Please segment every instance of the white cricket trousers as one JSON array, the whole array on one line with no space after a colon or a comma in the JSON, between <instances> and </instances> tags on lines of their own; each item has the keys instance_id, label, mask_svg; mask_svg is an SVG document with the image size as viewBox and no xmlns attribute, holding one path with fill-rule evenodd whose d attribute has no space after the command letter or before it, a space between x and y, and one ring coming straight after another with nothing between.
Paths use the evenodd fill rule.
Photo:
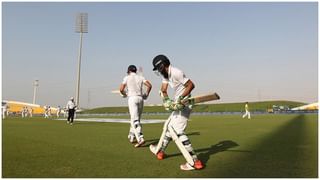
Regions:
<instances>
[{"instance_id":1,"label":"white cricket trousers","mask_svg":"<svg viewBox=\"0 0 320 180\"><path fill-rule=\"evenodd\" d=\"M143 138L142 127L140 122L141 116L143 109L144 102L142 97L140 96L130 96L128 99L128 104L130 116L130 128L128 138L130 139L134 137L135 137L138 142L140 142L141 138Z\"/></svg>"},{"instance_id":2,"label":"white cricket trousers","mask_svg":"<svg viewBox=\"0 0 320 180\"><path fill-rule=\"evenodd\" d=\"M242 117L242 118L246 118L244 117L248 116L248 119L251 119L251 116L249 111L247 109L245 113Z\"/></svg>"},{"instance_id":3,"label":"white cricket trousers","mask_svg":"<svg viewBox=\"0 0 320 180\"><path fill-rule=\"evenodd\" d=\"M191 113L191 109L189 107L185 107L182 111L173 111L168 119L169 123L168 122L163 142L159 142L161 146L160 150L164 151L172 139L172 135L169 130L170 126L174 131L178 138L178 141L183 144L184 148L189 154L193 160L193 161L197 160L197 157L192 147L191 143L189 139L185 133L185 130L187 126L187 122L189 118Z\"/></svg>"}]
</instances>

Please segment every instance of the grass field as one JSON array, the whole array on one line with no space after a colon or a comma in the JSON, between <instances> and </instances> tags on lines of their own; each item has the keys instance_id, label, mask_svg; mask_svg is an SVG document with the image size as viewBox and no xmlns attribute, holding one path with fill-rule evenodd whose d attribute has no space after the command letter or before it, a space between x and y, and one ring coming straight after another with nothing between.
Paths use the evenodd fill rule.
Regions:
<instances>
[{"instance_id":1,"label":"grass field","mask_svg":"<svg viewBox=\"0 0 320 180\"><path fill-rule=\"evenodd\" d=\"M266 115L256 115L250 120L233 115L203 116L192 116L186 131L199 158L205 163L205 168L201 170L184 172L179 169L179 165L186 162L173 141L170 143L166 153L168 157L160 162L149 150L148 145L157 142L162 130L162 124L146 124L142 126L146 141L145 147L135 148L127 141L129 125L120 123L76 122L73 126L67 125L65 121L48 120L40 117L27 119L15 118L8 118L2 121L2 174L4 178L18 177L47 178L51 177L56 178L62 177L91 178L101 177L126 178L133 177L140 178L144 177L148 178L167 177L173 178L232 177L297 177L314 178L318 177L318 114L293 115L279 115L270 114Z\"/></svg>"}]
</instances>

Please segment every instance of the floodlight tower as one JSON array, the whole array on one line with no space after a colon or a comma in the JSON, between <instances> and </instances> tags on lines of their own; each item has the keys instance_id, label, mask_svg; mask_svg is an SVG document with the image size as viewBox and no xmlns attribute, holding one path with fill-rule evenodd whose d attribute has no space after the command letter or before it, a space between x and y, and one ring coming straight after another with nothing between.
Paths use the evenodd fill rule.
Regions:
<instances>
[{"instance_id":1,"label":"floodlight tower","mask_svg":"<svg viewBox=\"0 0 320 180\"><path fill-rule=\"evenodd\" d=\"M76 33L80 33L80 42L79 46L78 63L77 81L76 96L76 102L75 102L78 107L81 107L79 106L79 102L80 84L80 77L81 59L82 45L83 33L88 33L88 13L78 13L76 17L76 26L75 31Z\"/></svg>"},{"instance_id":2,"label":"floodlight tower","mask_svg":"<svg viewBox=\"0 0 320 180\"><path fill-rule=\"evenodd\" d=\"M33 100L33 104L37 103L36 102L36 96L37 88L39 85L39 80L36 79L33 84L34 88Z\"/></svg>"}]
</instances>

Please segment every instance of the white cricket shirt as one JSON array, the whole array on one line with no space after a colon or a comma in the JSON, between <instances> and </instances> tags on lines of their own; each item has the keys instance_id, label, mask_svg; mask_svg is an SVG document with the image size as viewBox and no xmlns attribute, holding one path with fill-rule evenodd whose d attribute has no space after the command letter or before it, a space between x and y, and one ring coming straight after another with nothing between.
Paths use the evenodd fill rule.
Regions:
<instances>
[{"instance_id":1,"label":"white cricket shirt","mask_svg":"<svg viewBox=\"0 0 320 180\"><path fill-rule=\"evenodd\" d=\"M74 109L75 107L75 103L73 101L69 100L67 104L67 109Z\"/></svg>"},{"instance_id":2,"label":"white cricket shirt","mask_svg":"<svg viewBox=\"0 0 320 180\"><path fill-rule=\"evenodd\" d=\"M162 83L169 83L170 87L174 89L175 93L174 96L174 100L175 100L180 96L182 95L185 89L184 83L185 85L188 80L189 80L181 70L170 65L169 68L168 75L168 79L163 79Z\"/></svg>"},{"instance_id":3,"label":"white cricket shirt","mask_svg":"<svg viewBox=\"0 0 320 180\"><path fill-rule=\"evenodd\" d=\"M131 72L130 74L125 77L124 78L122 84L126 85L126 86L128 90L127 95L128 97L135 96L142 96L143 90L143 85L146 81L144 77Z\"/></svg>"}]
</instances>

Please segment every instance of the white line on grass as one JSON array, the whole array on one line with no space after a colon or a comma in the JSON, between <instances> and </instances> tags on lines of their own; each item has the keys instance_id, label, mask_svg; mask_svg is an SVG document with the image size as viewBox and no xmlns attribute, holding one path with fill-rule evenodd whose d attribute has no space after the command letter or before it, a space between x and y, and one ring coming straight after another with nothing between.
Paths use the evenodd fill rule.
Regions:
<instances>
[{"instance_id":1,"label":"white line on grass","mask_svg":"<svg viewBox=\"0 0 320 180\"><path fill-rule=\"evenodd\" d=\"M110 122L115 123L113 122L118 123L130 123L130 120L128 119L110 119L94 118L88 118L84 119L74 119L74 122L78 121L91 122ZM162 123L166 120L153 119L151 120L141 120L141 123L144 124L161 123ZM66 119L53 119L56 120L65 120L66 122Z\"/></svg>"}]
</instances>

